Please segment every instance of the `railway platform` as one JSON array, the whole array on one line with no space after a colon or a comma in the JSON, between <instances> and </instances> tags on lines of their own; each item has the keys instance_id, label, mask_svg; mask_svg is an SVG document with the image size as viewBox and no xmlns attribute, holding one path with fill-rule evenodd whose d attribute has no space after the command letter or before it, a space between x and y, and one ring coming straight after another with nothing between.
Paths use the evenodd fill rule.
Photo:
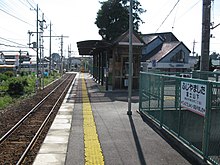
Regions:
<instances>
[{"instance_id":1,"label":"railway platform","mask_svg":"<svg viewBox=\"0 0 220 165\"><path fill-rule=\"evenodd\" d=\"M103 91L88 73L79 73L76 78L66 97L50 130L34 162L34 165L51 164L81 165L88 164L124 165L178 165L183 165L192 164L188 158L176 150L162 137L147 124L136 110L138 110L138 92L132 92L132 115L127 115L128 104L127 101L127 91Z\"/></svg>"}]
</instances>

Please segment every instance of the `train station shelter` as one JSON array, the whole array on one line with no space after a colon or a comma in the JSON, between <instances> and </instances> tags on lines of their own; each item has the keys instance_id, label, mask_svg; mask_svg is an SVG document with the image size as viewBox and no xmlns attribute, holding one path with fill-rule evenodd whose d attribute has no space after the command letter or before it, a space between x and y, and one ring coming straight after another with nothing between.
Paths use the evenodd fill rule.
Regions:
<instances>
[{"instance_id":1,"label":"train station shelter","mask_svg":"<svg viewBox=\"0 0 220 165\"><path fill-rule=\"evenodd\" d=\"M93 57L93 62L90 68L90 71L96 81L102 85L105 86L106 90L127 89L128 85L129 61L129 32L127 31L112 42L107 42L103 40L89 40L77 42L77 46L79 51L79 54L83 56L88 56L88 55ZM140 64L142 49L144 43L137 33L134 32L132 38L133 58L132 69L133 73L132 78L133 84L132 88L137 90L139 83L139 78Z\"/></svg>"}]
</instances>

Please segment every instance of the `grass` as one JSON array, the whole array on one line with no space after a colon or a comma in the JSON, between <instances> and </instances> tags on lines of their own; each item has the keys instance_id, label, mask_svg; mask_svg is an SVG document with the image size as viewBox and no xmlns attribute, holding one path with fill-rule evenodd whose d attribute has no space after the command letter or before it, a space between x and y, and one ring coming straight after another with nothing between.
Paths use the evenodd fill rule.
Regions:
<instances>
[{"instance_id":1,"label":"grass","mask_svg":"<svg viewBox=\"0 0 220 165\"><path fill-rule=\"evenodd\" d=\"M0 110L2 110L8 106L13 103L13 104L19 100L23 99L21 98L26 98L35 93L36 89L36 82L37 78L34 76L27 75L29 76L25 76L19 77L19 78L28 80L27 81L27 84L24 89L24 94L18 97L11 97L7 92L10 81L13 81L14 77L8 77L7 79L1 80L0 81ZM45 77L44 80L44 84L45 86L49 84L59 77L59 75L52 75L54 76Z\"/></svg>"},{"instance_id":2,"label":"grass","mask_svg":"<svg viewBox=\"0 0 220 165\"><path fill-rule=\"evenodd\" d=\"M4 95L6 96L0 97L0 109L3 109L10 105L13 101L13 99L8 95Z\"/></svg>"}]
</instances>

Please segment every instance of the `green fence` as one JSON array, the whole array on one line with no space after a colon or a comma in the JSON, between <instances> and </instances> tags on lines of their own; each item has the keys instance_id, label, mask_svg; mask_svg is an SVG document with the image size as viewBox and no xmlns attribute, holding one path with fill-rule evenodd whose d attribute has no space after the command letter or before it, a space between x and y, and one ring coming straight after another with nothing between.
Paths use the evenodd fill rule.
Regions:
<instances>
[{"instance_id":1,"label":"green fence","mask_svg":"<svg viewBox=\"0 0 220 165\"><path fill-rule=\"evenodd\" d=\"M204 157L205 160L208 160L215 164L220 164L220 83L215 81L218 75L206 73L190 73L190 76L195 78L183 78L175 75L181 75L177 73L170 75L147 72L140 72L140 95L139 110L144 114L153 119L161 128L165 129L186 144L192 149ZM198 79L202 77L208 80Z\"/></svg>"}]
</instances>

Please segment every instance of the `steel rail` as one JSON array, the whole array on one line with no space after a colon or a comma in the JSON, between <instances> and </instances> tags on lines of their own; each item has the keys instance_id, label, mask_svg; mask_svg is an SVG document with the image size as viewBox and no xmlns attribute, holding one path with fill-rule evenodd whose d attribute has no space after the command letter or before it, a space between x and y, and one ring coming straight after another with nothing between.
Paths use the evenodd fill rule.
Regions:
<instances>
[{"instance_id":1,"label":"steel rail","mask_svg":"<svg viewBox=\"0 0 220 165\"><path fill-rule=\"evenodd\" d=\"M33 107L35 108L30 109L32 110L30 111L21 119L6 133L0 138L0 146L2 142L3 143L4 140L9 136L10 136L10 134L14 132L16 129L17 128L33 113L40 105L42 105L45 100L56 90L65 82L65 80L69 78L69 77L65 79L55 88L46 96L37 104Z\"/></svg>"},{"instance_id":2,"label":"steel rail","mask_svg":"<svg viewBox=\"0 0 220 165\"><path fill-rule=\"evenodd\" d=\"M49 120L49 119L55 108L61 99L62 97L69 88L72 82L71 80L66 87L59 97L54 105L51 109L45 120L44 120L42 124L35 135L32 139L31 141L16 164L17 165L18 165L22 164L24 159L29 151L34 145L34 144L39 136ZM73 85L75 82L75 80L76 76L73 81Z\"/></svg>"}]
</instances>

